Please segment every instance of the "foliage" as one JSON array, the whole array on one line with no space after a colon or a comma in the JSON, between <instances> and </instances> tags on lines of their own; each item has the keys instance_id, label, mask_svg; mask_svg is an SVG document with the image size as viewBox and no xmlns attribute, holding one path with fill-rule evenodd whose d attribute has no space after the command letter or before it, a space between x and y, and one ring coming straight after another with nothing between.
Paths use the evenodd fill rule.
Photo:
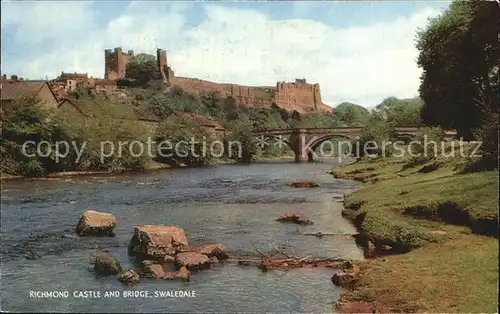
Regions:
<instances>
[{"instance_id":1,"label":"foliage","mask_svg":"<svg viewBox=\"0 0 500 314\"><path fill-rule=\"evenodd\" d=\"M224 110L224 105L220 93L216 92L204 93L200 98L201 103L207 110L209 116L221 122L225 120L226 118Z\"/></svg>"},{"instance_id":2,"label":"foliage","mask_svg":"<svg viewBox=\"0 0 500 314\"><path fill-rule=\"evenodd\" d=\"M113 172L127 170L143 170L150 159L146 146L148 131L141 125L132 121L128 123L119 120L104 118L94 118L88 120L86 124L77 128L77 136L75 140L78 147L84 147L83 153L80 160L75 166L75 170L85 171L96 170ZM139 145L142 145L143 149L142 154ZM133 141L142 144L132 144Z\"/></svg>"},{"instance_id":3,"label":"foliage","mask_svg":"<svg viewBox=\"0 0 500 314\"><path fill-rule=\"evenodd\" d=\"M395 137L394 123L389 123L381 117L376 115L370 116L366 125L361 131L361 135L355 144L359 149L359 154L357 157L369 156L374 157L381 157L390 156L393 152L393 145L386 145L389 141L393 141Z\"/></svg>"},{"instance_id":4,"label":"foliage","mask_svg":"<svg viewBox=\"0 0 500 314\"><path fill-rule=\"evenodd\" d=\"M55 146L57 141L65 141L70 142L74 135L69 129L67 124L54 113L43 108L32 98L24 98L8 106L2 106L2 136L0 140L0 147L2 155L1 166L1 172L18 175L35 176L44 175L53 172L60 171L65 168L72 166L72 162L69 158L56 160ZM36 146L43 141L50 143L49 147L45 145L40 145L41 154L36 154ZM29 141L35 142L34 146L30 144L26 146L26 153L35 157L29 157L23 153L23 145ZM41 155L47 155L43 158Z\"/></svg>"},{"instance_id":5,"label":"foliage","mask_svg":"<svg viewBox=\"0 0 500 314\"><path fill-rule=\"evenodd\" d=\"M258 142L257 141L254 134L252 132L252 126L247 122L239 121L241 122L235 122L230 126L231 132L226 139L226 151L227 157L237 161L241 163L249 163L255 160L256 156L259 152Z\"/></svg>"},{"instance_id":6,"label":"foliage","mask_svg":"<svg viewBox=\"0 0 500 314\"><path fill-rule=\"evenodd\" d=\"M370 114L368 110L363 107L359 105L347 102L344 102L335 107L334 112L335 116L337 116L340 121L346 126L364 126L367 122Z\"/></svg>"},{"instance_id":7,"label":"foliage","mask_svg":"<svg viewBox=\"0 0 500 314\"><path fill-rule=\"evenodd\" d=\"M421 126L421 118L420 113L423 105L423 101L419 98L407 99L399 99L395 97L389 97L384 99L382 103L376 106L376 113L380 115L389 123L394 123L395 126Z\"/></svg>"},{"instance_id":8,"label":"foliage","mask_svg":"<svg viewBox=\"0 0 500 314\"><path fill-rule=\"evenodd\" d=\"M442 15L431 20L427 28L418 32L417 47L419 51L418 64L424 70L421 78L420 95L425 102L422 112L423 122L428 125L439 125L446 129L456 129L459 135L469 140L474 138L474 130L481 127L481 106L485 105L490 110L497 112L498 104L498 62L499 58L498 43L498 19L499 9L497 2L475 1L454 1Z\"/></svg>"},{"instance_id":9,"label":"foliage","mask_svg":"<svg viewBox=\"0 0 500 314\"><path fill-rule=\"evenodd\" d=\"M185 165L190 166L198 166L206 164L210 162L212 156L209 150L210 149L211 139L202 127L191 122L182 119L178 119L174 121L165 121L157 128L155 140L159 146L157 147L158 155L157 161L175 166ZM163 145L159 144L164 141Z\"/></svg>"},{"instance_id":10,"label":"foliage","mask_svg":"<svg viewBox=\"0 0 500 314\"><path fill-rule=\"evenodd\" d=\"M308 128L337 127L341 126L341 122L340 122L338 117L334 114L314 113L309 113L302 116L300 120L296 121L293 126L301 128Z\"/></svg>"},{"instance_id":11,"label":"foliage","mask_svg":"<svg viewBox=\"0 0 500 314\"><path fill-rule=\"evenodd\" d=\"M465 171L469 172L490 170L498 168L498 152L499 144L498 140L499 132L499 116L498 112L484 112L480 127L474 130L473 133L476 138L482 142L478 153L482 156L477 160L470 160L468 164L465 168Z\"/></svg>"},{"instance_id":12,"label":"foliage","mask_svg":"<svg viewBox=\"0 0 500 314\"><path fill-rule=\"evenodd\" d=\"M163 119L167 117L174 112L178 111L185 112L198 113L206 116L209 115L209 110L199 99L192 95L186 93L180 88L175 88L166 93L155 93L147 98L146 101L147 110L157 116L158 118Z\"/></svg>"},{"instance_id":13,"label":"foliage","mask_svg":"<svg viewBox=\"0 0 500 314\"><path fill-rule=\"evenodd\" d=\"M143 53L140 54L133 56L130 61L127 65L125 74L126 78L135 80L136 84L140 85L144 85L155 79L159 78L159 73L157 67L156 56Z\"/></svg>"}]
</instances>

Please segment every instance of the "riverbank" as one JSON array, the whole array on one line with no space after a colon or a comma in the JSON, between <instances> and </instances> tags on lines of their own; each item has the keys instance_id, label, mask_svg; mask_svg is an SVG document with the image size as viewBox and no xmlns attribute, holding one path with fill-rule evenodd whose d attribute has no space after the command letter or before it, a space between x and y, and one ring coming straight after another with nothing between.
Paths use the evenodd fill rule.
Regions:
<instances>
[{"instance_id":1,"label":"riverbank","mask_svg":"<svg viewBox=\"0 0 500 314\"><path fill-rule=\"evenodd\" d=\"M76 176L99 175L107 175L121 173L131 173L144 172L156 170L172 169L172 167L166 164L159 163L151 160L147 163L145 168L141 170L128 170L128 169L116 171L71 171L59 172L51 173L45 176L38 177L34 177L14 175L3 173L0 174L0 181L12 180L27 179L36 179L59 178ZM269 161L284 160L293 160L295 156L285 155L284 156L268 157L270 156L264 157L260 156L256 159L256 163ZM237 161L230 159L216 159L207 165L209 166L218 165L237 164ZM179 167L182 168L188 167L190 166L182 165Z\"/></svg>"},{"instance_id":2,"label":"riverbank","mask_svg":"<svg viewBox=\"0 0 500 314\"><path fill-rule=\"evenodd\" d=\"M146 165L144 169L140 170L131 170L127 169L116 171L71 171L59 172L51 173L45 176L38 177L34 177L14 175L2 173L0 175L0 181L12 180L27 179L53 179L60 178L77 176L100 175L108 175L122 173L137 173L158 170L172 169L172 167L166 164L159 163L151 160ZM208 165L217 165L232 164L236 161L226 159L217 159ZM188 167L190 166L182 165L178 167L182 168Z\"/></svg>"},{"instance_id":3,"label":"riverbank","mask_svg":"<svg viewBox=\"0 0 500 314\"><path fill-rule=\"evenodd\" d=\"M338 303L338 311L343 312L377 311L386 312L497 312L498 253L498 170L474 173L461 173L463 160L431 160L424 164L414 165L405 159L386 158L359 161L353 164L336 167L331 172L336 178L360 181L366 183L360 190L345 197L343 215L352 221L361 232L356 241L367 248L368 257L375 257L359 263L359 270L349 292L343 294Z\"/></svg>"}]
</instances>

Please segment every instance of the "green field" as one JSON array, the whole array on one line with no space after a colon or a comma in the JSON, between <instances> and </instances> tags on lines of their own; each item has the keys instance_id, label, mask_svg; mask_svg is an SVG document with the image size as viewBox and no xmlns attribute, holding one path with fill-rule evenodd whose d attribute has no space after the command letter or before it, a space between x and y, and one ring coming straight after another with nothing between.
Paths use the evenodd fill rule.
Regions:
<instances>
[{"instance_id":1,"label":"green field","mask_svg":"<svg viewBox=\"0 0 500 314\"><path fill-rule=\"evenodd\" d=\"M498 170L473 173L461 172L463 160L457 159L439 160L433 159L424 164L409 166L407 159L386 158L361 160L353 164L334 168L332 172L336 177L364 181L365 185L358 191L346 197L344 215L353 221L359 228L363 238L371 240L378 247L385 245L392 247L389 255L361 263L363 275L354 290L342 296L341 301L358 300L373 302L377 307L395 311L411 312L416 311L441 312L497 312L498 264Z\"/></svg>"}]
</instances>

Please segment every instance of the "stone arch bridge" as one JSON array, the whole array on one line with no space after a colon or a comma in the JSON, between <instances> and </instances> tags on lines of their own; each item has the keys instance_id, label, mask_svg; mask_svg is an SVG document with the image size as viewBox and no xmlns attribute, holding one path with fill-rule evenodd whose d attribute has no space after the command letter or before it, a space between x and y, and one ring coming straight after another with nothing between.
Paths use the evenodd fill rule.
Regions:
<instances>
[{"instance_id":1,"label":"stone arch bridge","mask_svg":"<svg viewBox=\"0 0 500 314\"><path fill-rule=\"evenodd\" d=\"M362 127L333 127L331 128L305 128L283 129L255 130L252 132L256 135L261 146L269 145L268 140L272 139L276 140L278 144L286 143L291 148L295 155L295 162L313 161L314 150L327 140L340 137L350 141L358 139L361 135ZM419 127L410 126L406 127L396 127L395 132L398 139L407 141L413 139L419 131ZM457 133L454 131L447 131L444 136L448 139L453 138Z\"/></svg>"}]
</instances>

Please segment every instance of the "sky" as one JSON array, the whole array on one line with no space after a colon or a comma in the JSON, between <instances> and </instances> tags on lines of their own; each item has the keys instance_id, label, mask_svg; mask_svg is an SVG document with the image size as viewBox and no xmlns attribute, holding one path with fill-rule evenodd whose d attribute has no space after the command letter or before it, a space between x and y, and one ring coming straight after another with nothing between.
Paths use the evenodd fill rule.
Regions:
<instances>
[{"instance_id":1,"label":"sky","mask_svg":"<svg viewBox=\"0 0 500 314\"><path fill-rule=\"evenodd\" d=\"M97 77L104 77L104 49L122 47L124 51L133 50L136 54L141 52L155 54L157 48L167 49L168 62L178 76L193 77L223 83L263 86L274 86L279 81L293 81L297 78L306 78L308 82L320 84L323 101L332 106L347 101L370 107L380 103L386 97L408 98L417 96L421 72L416 63L418 52L415 47L416 30L426 26L430 17L438 16L451 3L442 1L324 2L319 1L269 2L260 1L242 2L199 1L195 2L137 1L3 1L1 3L2 73L33 79L55 78L62 72L82 72Z\"/></svg>"}]
</instances>

